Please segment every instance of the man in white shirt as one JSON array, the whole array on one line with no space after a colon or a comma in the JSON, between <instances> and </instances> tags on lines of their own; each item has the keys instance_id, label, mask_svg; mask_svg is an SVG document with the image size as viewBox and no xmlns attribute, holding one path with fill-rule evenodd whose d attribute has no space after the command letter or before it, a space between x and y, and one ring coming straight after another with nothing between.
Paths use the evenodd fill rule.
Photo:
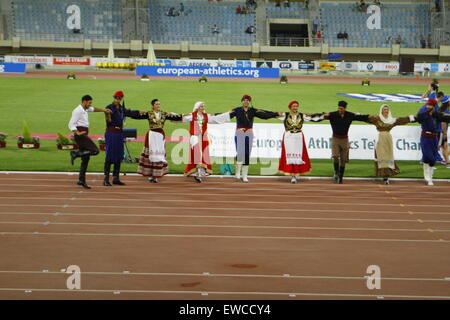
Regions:
<instances>
[{"instance_id":1,"label":"man in white shirt","mask_svg":"<svg viewBox=\"0 0 450 320\"><path fill-rule=\"evenodd\" d=\"M91 107L93 98L89 95L84 95L81 100L81 104L74 109L68 125L70 130L74 133L74 140L79 147L79 151L72 151L70 152L72 166L76 157L81 157L82 161L79 173L79 179L77 183L87 189L91 188L86 182L85 175L91 155L96 155L99 153L99 149L92 140L88 137L89 125L88 112L98 112L111 113L111 110L107 109L100 109Z\"/></svg>"}]
</instances>

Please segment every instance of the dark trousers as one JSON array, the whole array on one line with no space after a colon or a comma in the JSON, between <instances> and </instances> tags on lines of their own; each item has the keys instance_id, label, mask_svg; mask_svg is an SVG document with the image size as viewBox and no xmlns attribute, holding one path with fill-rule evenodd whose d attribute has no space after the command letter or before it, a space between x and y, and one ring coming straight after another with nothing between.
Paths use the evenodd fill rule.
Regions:
<instances>
[{"instance_id":1,"label":"dark trousers","mask_svg":"<svg viewBox=\"0 0 450 320\"><path fill-rule=\"evenodd\" d=\"M99 154L99 149L91 139L86 134L80 135L75 134L74 139L79 148L78 154L81 158L81 162L79 174L79 181L85 181L85 177L89 161L91 155L95 156L95 155Z\"/></svg>"}]
</instances>

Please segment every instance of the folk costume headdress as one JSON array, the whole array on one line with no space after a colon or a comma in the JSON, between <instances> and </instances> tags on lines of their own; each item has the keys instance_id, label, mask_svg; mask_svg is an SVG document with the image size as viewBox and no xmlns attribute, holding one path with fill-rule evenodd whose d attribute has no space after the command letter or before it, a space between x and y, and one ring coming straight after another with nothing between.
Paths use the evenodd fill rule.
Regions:
<instances>
[{"instance_id":1,"label":"folk costume headdress","mask_svg":"<svg viewBox=\"0 0 450 320\"><path fill-rule=\"evenodd\" d=\"M381 121L386 124L391 124L395 123L396 120L397 119L392 117L391 111L388 105L387 104L383 104L380 108L379 115ZM384 107L387 107L388 109L388 116L386 117L384 117L382 111Z\"/></svg>"}]
</instances>

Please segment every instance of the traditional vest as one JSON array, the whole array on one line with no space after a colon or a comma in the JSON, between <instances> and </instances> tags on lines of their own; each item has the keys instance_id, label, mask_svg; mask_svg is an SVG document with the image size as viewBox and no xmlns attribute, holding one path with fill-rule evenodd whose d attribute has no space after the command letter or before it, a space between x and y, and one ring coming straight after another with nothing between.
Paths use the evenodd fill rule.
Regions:
<instances>
[{"instance_id":1,"label":"traditional vest","mask_svg":"<svg viewBox=\"0 0 450 320\"><path fill-rule=\"evenodd\" d=\"M284 122L285 129L286 131L295 132L301 132L302 127L304 122L303 114L302 113L298 113L295 122L290 113L291 112L286 112L286 114Z\"/></svg>"},{"instance_id":2,"label":"traditional vest","mask_svg":"<svg viewBox=\"0 0 450 320\"><path fill-rule=\"evenodd\" d=\"M158 119L157 120L155 111L149 111L148 114L149 128L152 129L163 129L165 121L166 121L167 112L161 111L160 112L160 118Z\"/></svg>"},{"instance_id":3,"label":"traditional vest","mask_svg":"<svg viewBox=\"0 0 450 320\"><path fill-rule=\"evenodd\" d=\"M200 129L200 125L198 121L197 122L198 116L198 115L197 111L196 111L192 113L192 120L190 123L190 134L193 135L197 135L206 133L207 130L208 116L206 113L203 113L202 129L201 127Z\"/></svg>"}]
</instances>

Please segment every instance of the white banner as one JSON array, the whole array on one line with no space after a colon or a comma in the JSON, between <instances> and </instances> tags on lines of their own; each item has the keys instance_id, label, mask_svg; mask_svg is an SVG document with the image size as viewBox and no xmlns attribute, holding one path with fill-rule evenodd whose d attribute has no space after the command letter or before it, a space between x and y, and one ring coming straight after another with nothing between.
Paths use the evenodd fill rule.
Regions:
<instances>
[{"instance_id":1,"label":"white banner","mask_svg":"<svg viewBox=\"0 0 450 320\"><path fill-rule=\"evenodd\" d=\"M22 56L5 56L4 61L5 59L5 62L15 63L36 64L49 65L53 65L53 58L51 57L42 57Z\"/></svg>"},{"instance_id":2,"label":"white banner","mask_svg":"<svg viewBox=\"0 0 450 320\"><path fill-rule=\"evenodd\" d=\"M284 131L284 126L281 124L269 123L265 124L261 123L255 123L253 128L254 130L254 138L251 158L280 158L281 152L281 141ZM418 126L398 126L391 130L394 144L394 155L396 160L420 160L422 156L420 145L420 138L421 128ZM374 159L374 150L378 136L379 135L374 125L359 125L355 124L350 127L349 133L350 153L350 159ZM332 130L330 124L305 124L303 128L306 144L310 158L317 159L331 159L331 144ZM236 124L232 123L218 125L210 124L208 127L209 136L211 140L210 151L211 156L218 157L235 157L236 151L234 139Z\"/></svg>"}]
</instances>

